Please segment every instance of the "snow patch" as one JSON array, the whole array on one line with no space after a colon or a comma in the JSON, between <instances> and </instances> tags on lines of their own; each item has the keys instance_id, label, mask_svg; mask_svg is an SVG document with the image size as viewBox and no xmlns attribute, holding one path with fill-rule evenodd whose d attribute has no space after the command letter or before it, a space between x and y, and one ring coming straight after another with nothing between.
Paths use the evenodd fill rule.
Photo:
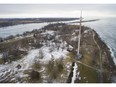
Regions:
<instances>
[{"instance_id":1,"label":"snow patch","mask_svg":"<svg viewBox=\"0 0 116 87\"><path fill-rule=\"evenodd\" d=\"M85 30L84 33L88 33L89 30Z\"/></svg>"},{"instance_id":2,"label":"snow patch","mask_svg":"<svg viewBox=\"0 0 116 87\"><path fill-rule=\"evenodd\" d=\"M73 75L71 83L75 83L73 82L75 81L77 77L77 73L76 75L78 67L76 63L75 63L74 67L72 68L74 68L73 73Z\"/></svg>"},{"instance_id":3,"label":"snow patch","mask_svg":"<svg viewBox=\"0 0 116 87\"><path fill-rule=\"evenodd\" d=\"M36 49L29 51L28 55L23 58L24 60L23 59L21 65L23 69L28 69L31 65L32 67L32 65L35 61L34 62L35 58L39 55L38 52L39 54L39 49Z\"/></svg>"},{"instance_id":4,"label":"snow patch","mask_svg":"<svg viewBox=\"0 0 116 87\"><path fill-rule=\"evenodd\" d=\"M40 34L45 34L54 35L54 31L47 31Z\"/></svg>"},{"instance_id":5,"label":"snow patch","mask_svg":"<svg viewBox=\"0 0 116 87\"><path fill-rule=\"evenodd\" d=\"M48 61L52 59L53 57L54 59L63 58L61 57L65 58L67 53L69 52L65 50L62 50L60 47L59 50L55 49L54 49L51 53L49 48L51 47L42 47L41 49L44 54L43 62L44 61Z\"/></svg>"},{"instance_id":6,"label":"snow patch","mask_svg":"<svg viewBox=\"0 0 116 87\"><path fill-rule=\"evenodd\" d=\"M70 44L69 47L70 49L74 49L73 48Z\"/></svg>"},{"instance_id":7,"label":"snow patch","mask_svg":"<svg viewBox=\"0 0 116 87\"><path fill-rule=\"evenodd\" d=\"M71 41L75 41L79 38L77 36L73 36L75 37L71 38Z\"/></svg>"}]
</instances>

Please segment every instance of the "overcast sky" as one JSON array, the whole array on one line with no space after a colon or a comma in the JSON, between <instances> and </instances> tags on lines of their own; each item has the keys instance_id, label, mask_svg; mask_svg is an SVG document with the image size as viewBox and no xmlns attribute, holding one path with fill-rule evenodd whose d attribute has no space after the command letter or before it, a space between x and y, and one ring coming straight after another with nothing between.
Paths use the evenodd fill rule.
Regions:
<instances>
[{"instance_id":1,"label":"overcast sky","mask_svg":"<svg viewBox=\"0 0 116 87\"><path fill-rule=\"evenodd\" d=\"M102 4L99 5L95 4L26 4L28 5L22 4L0 4L0 17L3 18L17 18L24 17L22 18L31 17L79 17L80 15L80 10L84 11L83 12L83 16L87 16L88 18L88 16L92 17L90 16L106 17L113 17L115 16L116 18L116 4L104 4L106 5Z\"/></svg>"}]
</instances>

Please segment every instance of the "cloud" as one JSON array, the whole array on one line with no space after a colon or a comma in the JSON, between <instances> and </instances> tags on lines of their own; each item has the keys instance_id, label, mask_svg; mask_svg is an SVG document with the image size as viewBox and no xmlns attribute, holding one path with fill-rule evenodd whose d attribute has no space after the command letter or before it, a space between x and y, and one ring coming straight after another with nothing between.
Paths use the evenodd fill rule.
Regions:
<instances>
[{"instance_id":1,"label":"cloud","mask_svg":"<svg viewBox=\"0 0 116 87\"><path fill-rule=\"evenodd\" d=\"M114 4L1 4L0 7L0 17L76 17L80 15L80 10L83 10L83 15L86 16L116 16L116 10L115 12L116 5Z\"/></svg>"}]
</instances>

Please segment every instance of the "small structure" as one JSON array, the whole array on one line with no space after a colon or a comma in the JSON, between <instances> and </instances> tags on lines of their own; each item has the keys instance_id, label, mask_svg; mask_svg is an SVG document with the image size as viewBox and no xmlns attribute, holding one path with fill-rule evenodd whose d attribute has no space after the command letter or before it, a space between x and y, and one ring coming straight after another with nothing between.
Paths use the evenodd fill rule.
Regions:
<instances>
[{"instance_id":1,"label":"small structure","mask_svg":"<svg viewBox=\"0 0 116 87\"><path fill-rule=\"evenodd\" d=\"M69 44L67 51L72 52L74 48L70 45Z\"/></svg>"},{"instance_id":2,"label":"small structure","mask_svg":"<svg viewBox=\"0 0 116 87\"><path fill-rule=\"evenodd\" d=\"M82 58L82 54L77 54L75 58L76 59L81 59Z\"/></svg>"}]
</instances>

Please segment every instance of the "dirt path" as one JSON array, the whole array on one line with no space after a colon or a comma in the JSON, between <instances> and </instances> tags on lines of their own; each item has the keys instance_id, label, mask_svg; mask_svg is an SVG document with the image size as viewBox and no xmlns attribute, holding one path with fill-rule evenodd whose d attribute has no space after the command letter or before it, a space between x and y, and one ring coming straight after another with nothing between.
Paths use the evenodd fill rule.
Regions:
<instances>
[{"instance_id":1,"label":"dirt path","mask_svg":"<svg viewBox=\"0 0 116 87\"><path fill-rule=\"evenodd\" d=\"M95 39L95 34L92 30L93 38L93 39L99 50L99 54L100 62L99 60L100 64L100 72L99 70L100 74L100 82L103 82L103 72L102 59L101 54L102 52L100 48L100 47Z\"/></svg>"}]
</instances>

